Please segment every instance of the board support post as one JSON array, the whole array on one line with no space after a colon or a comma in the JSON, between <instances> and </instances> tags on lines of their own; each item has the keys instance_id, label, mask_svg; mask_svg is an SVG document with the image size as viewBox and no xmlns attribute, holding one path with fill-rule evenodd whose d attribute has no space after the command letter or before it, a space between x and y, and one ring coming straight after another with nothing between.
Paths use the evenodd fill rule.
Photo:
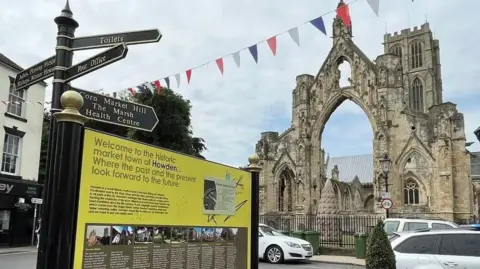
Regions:
<instances>
[{"instance_id":1,"label":"board support post","mask_svg":"<svg viewBox=\"0 0 480 269\"><path fill-rule=\"evenodd\" d=\"M49 193L50 206L47 210L50 212L49 216L51 222L49 226L47 243L45 249L45 259L42 268L55 269L72 269L74 260L76 229L77 223L80 180L80 176L82 161L84 125L89 119L79 113L79 110L83 104L83 97L75 91L71 90L63 93L60 100L63 110L52 115L56 121L56 128L57 142L54 163L52 169L52 175L49 179L56 188Z\"/></svg>"},{"instance_id":2,"label":"board support post","mask_svg":"<svg viewBox=\"0 0 480 269\"><path fill-rule=\"evenodd\" d=\"M261 169L259 165L260 159L257 154L253 154L248 158L249 164L245 169L245 170L251 173L251 233L250 260L250 269L259 269L259 236L258 238L259 230L259 203L260 179L259 177Z\"/></svg>"}]
</instances>

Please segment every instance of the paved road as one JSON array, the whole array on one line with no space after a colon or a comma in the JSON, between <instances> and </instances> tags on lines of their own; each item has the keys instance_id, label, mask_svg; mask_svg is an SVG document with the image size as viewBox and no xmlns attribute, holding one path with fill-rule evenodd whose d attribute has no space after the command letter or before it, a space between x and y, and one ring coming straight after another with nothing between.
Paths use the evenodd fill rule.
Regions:
<instances>
[{"instance_id":1,"label":"paved road","mask_svg":"<svg viewBox=\"0 0 480 269\"><path fill-rule=\"evenodd\" d=\"M12 254L0 255L0 260L1 268L16 269L35 269L36 263L36 253L18 253L16 254ZM330 264L309 262L295 263L291 263L279 265L273 265L261 262L259 269L280 269L284 268L307 269L363 269L366 267L346 265Z\"/></svg>"}]
</instances>

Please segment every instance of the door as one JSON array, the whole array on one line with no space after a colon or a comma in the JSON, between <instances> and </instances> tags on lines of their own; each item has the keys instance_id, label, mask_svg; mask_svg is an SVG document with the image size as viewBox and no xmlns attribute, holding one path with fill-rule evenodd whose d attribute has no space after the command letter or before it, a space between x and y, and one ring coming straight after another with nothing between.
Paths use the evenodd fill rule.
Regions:
<instances>
[{"instance_id":1,"label":"door","mask_svg":"<svg viewBox=\"0 0 480 269\"><path fill-rule=\"evenodd\" d=\"M480 263L480 234L460 234L456 233L454 234L445 234L441 236L440 246L438 253L435 257L444 268L449 268L464 269L477 268Z\"/></svg>"},{"instance_id":2,"label":"door","mask_svg":"<svg viewBox=\"0 0 480 269\"><path fill-rule=\"evenodd\" d=\"M430 265L439 264L434 255L435 253L435 247L437 242L438 236L436 235L418 235L408 238L397 246L395 247L394 252L395 252L397 269L408 269L415 268L421 265Z\"/></svg>"},{"instance_id":3,"label":"door","mask_svg":"<svg viewBox=\"0 0 480 269\"><path fill-rule=\"evenodd\" d=\"M11 211L9 210L4 209L0 209L0 246L9 246L10 242L10 221Z\"/></svg>"},{"instance_id":4,"label":"door","mask_svg":"<svg viewBox=\"0 0 480 269\"><path fill-rule=\"evenodd\" d=\"M265 239L264 235L260 232L258 234L259 241L258 239L259 243L259 249L258 247L259 254L259 258L262 259L263 259L265 250Z\"/></svg>"}]
</instances>

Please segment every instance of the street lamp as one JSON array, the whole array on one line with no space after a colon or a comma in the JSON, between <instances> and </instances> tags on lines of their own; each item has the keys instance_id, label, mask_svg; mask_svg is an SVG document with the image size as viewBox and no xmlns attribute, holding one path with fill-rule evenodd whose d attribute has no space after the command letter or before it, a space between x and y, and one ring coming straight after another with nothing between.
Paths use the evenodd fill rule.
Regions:
<instances>
[{"instance_id":1,"label":"street lamp","mask_svg":"<svg viewBox=\"0 0 480 269\"><path fill-rule=\"evenodd\" d=\"M388 193L388 175L390 171L392 163L387 154L386 153L381 161L380 159L381 166L385 180L385 192ZM386 209L386 218L390 217L389 216L389 209Z\"/></svg>"}]
</instances>

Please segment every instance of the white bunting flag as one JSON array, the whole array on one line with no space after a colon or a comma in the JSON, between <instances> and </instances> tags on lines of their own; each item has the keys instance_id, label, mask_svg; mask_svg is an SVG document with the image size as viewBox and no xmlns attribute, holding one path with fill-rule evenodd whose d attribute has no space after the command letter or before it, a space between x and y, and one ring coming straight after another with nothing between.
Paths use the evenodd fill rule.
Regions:
<instances>
[{"instance_id":1,"label":"white bunting flag","mask_svg":"<svg viewBox=\"0 0 480 269\"><path fill-rule=\"evenodd\" d=\"M239 52L236 52L232 54L232 56L237 66L238 69L240 66L240 56Z\"/></svg>"},{"instance_id":2,"label":"white bunting flag","mask_svg":"<svg viewBox=\"0 0 480 269\"><path fill-rule=\"evenodd\" d=\"M367 2L376 15L379 16L379 0L367 0Z\"/></svg>"},{"instance_id":3,"label":"white bunting flag","mask_svg":"<svg viewBox=\"0 0 480 269\"><path fill-rule=\"evenodd\" d=\"M300 46L299 38L299 34L298 27L294 27L296 28L293 28L289 30L288 31L289 34L292 39L297 45L298 46Z\"/></svg>"},{"instance_id":4,"label":"white bunting flag","mask_svg":"<svg viewBox=\"0 0 480 269\"><path fill-rule=\"evenodd\" d=\"M175 77L177 84L177 88L181 87L180 86L180 74L176 74Z\"/></svg>"}]
</instances>

